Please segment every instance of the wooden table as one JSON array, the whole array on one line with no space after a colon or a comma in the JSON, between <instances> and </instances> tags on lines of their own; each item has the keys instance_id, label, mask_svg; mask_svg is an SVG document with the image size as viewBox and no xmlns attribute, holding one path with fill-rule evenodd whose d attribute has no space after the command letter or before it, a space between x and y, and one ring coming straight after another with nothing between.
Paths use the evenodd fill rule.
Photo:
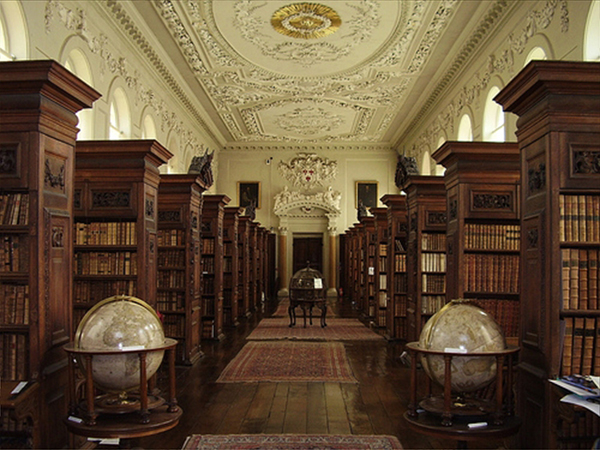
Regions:
<instances>
[{"instance_id":1,"label":"wooden table","mask_svg":"<svg viewBox=\"0 0 600 450\"><path fill-rule=\"evenodd\" d=\"M296 326L296 308L299 307L303 310L304 328L306 328L307 324L306 320L308 311L309 322L312 326L312 309L316 306L321 310L320 317L320 323L321 327L326 327L327 302L325 298L303 299L293 299L290 295L290 305L288 309L288 313L290 318L290 327Z\"/></svg>"},{"instance_id":2,"label":"wooden table","mask_svg":"<svg viewBox=\"0 0 600 450\"><path fill-rule=\"evenodd\" d=\"M417 432L438 438L453 440L457 440L457 448L467 448L467 442L472 442L482 440L499 439L510 436L518 432L522 422L521 419L515 416L505 416L502 425L495 425L493 421L489 421L487 426L480 428L469 428L467 421L454 419L451 426L442 425L442 420L440 416L425 412L418 413L416 417L411 417L408 412L404 412L404 417L410 428Z\"/></svg>"},{"instance_id":3,"label":"wooden table","mask_svg":"<svg viewBox=\"0 0 600 450\"><path fill-rule=\"evenodd\" d=\"M20 421L29 419L31 426L30 430L32 437L32 442L33 448L39 448L41 444L40 441L40 428L39 411L40 409L38 392L39 388L39 384L35 382L30 383L25 389L15 396L11 394L12 390L20 383L17 381L5 381L1 382L0 405L1 410L10 410L15 420Z\"/></svg>"},{"instance_id":4,"label":"wooden table","mask_svg":"<svg viewBox=\"0 0 600 450\"><path fill-rule=\"evenodd\" d=\"M148 423L140 423L140 416L137 412L117 415L104 414L98 416L94 425L88 425L85 420L78 422L72 420L70 416L64 419L64 422L70 432L74 434L87 437L104 439L111 438L118 438L124 440L122 447L128 447L131 439L154 435L171 429L178 425L183 412L181 408L177 406L177 410L173 412L168 412L169 405L164 405L160 407L150 411Z\"/></svg>"}]
</instances>

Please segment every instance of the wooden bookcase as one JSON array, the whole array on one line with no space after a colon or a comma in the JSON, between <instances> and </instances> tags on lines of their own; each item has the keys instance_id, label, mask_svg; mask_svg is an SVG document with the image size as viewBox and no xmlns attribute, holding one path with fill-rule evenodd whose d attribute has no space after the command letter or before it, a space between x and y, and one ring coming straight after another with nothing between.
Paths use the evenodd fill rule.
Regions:
<instances>
[{"instance_id":1,"label":"wooden bookcase","mask_svg":"<svg viewBox=\"0 0 600 450\"><path fill-rule=\"evenodd\" d=\"M520 209L520 154L517 143L466 142L448 141L433 154L433 158L446 168L444 179L446 184L448 217L447 242L447 280L446 294L449 299L473 299L500 324L509 343L518 346L519 311Z\"/></svg>"},{"instance_id":2,"label":"wooden bookcase","mask_svg":"<svg viewBox=\"0 0 600 450\"><path fill-rule=\"evenodd\" d=\"M443 177L429 176L410 176L402 188L407 194L408 233L407 248L407 294L407 336L409 341L418 340L423 326L430 317L446 303L445 289L446 251L446 192Z\"/></svg>"},{"instance_id":3,"label":"wooden bookcase","mask_svg":"<svg viewBox=\"0 0 600 450\"><path fill-rule=\"evenodd\" d=\"M387 312L387 324L385 336L389 340L407 340L407 292L406 253L408 229L406 199L406 195L385 195L381 200L387 207L388 247L387 271L388 275L388 296L389 300Z\"/></svg>"},{"instance_id":4,"label":"wooden bookcase","mask_svg":"<svg viewBox=\"0 0 600 450\"><path fill-rule=\"evenodd\" d=\"M158 245L157 278L157 308L163 316L163 322L166 336L177 339L176 362L191 365L201 357L200 336L201 310L201 290L200 228L203 194L206 188L196 174L162 174L160 180L158 195L158 230L157 241Z\"/></svg>"},{"instance_id":5,"label":"wooden bookcase","mask_svg":"<svg viewBox=\"0 0 600 450\"><path fill-rule=\"evenodd\" d=\"M361 218L362 229L361 227L361 248L363 253L362 264L363 283L361 283L361 294L359 298L359 309L363 317L371 322L375 317L375 273L377 245L377 235L375 229L375 217L371 216Z\"/></svg>"},{"instance_id":6,"label":"wooden bookcase","mask_svg":"<svg viewBox=\"0 0 600 450\"><path fill-rule=\"evenodd\" d=\"M517 128L518 145L521 153L521 281L521 360L519 366L519 414L523 419L521 442L522 448L590 448L600 427L599 418L590 412L574 411L571 406L559 403L563 392L548 383L548 379L571 373L589 372L600 376L600 310L598 306L597 280L598 276L597 262L600 249L599 213L600 199L600 64L562 61L532 61L497 96L495 100L507 111L518 115Z\"/></svg>"},{"instance_id":7,"label":"wooden bookcase","mask_svg":"<svg viewBox=\"0 0 600 450\"><path fill-rule=\"evenodd\" d=\"M250 256L250 294L249 301L250 311L252 312L256 311L260 299L258 295L258 285L259 269L257 261L260 257L258 247L258 232L259 224L253 221L248 223L250 224L249 232Z\"/></svg>"},{"instance_id":8,"label":"wooden bookcase","mask_svg":"<svg viewBox=\"0 0 600 450\"><path fill-rule=\"evenodd\" d=\"M353 272L355 275L353 279L353 300L354 306L359 312L363 312L363 306L365 297L364 295L366 283L366 250L364 244L364 240L363 223L358 223L354 225L352 241L352 247L354 250L353 258L354 262L353 267Z\"/></svg>"},{"instance_id":9,"label":"wooden bookcase","mask_svg":"<svg viewBox=\"0 0 600 450\"><path fill-rule=\"evenodd\" d=\"M266 270L265 278L266 282L266 295L269 300L276 298L277 290L277 278L276 280L277 272L276 262L277 252L277 235L267 229L266 243L267 247L265 252L266 256L266 260L265 264Z\"/></svg>"},{"instance_id":10,"label":"wooden bookcase","mask_svg":"<svg viewBox=\"0 0 600 450\"><path fill-rule=\"evenodd\" d=\"M68 400L65 396L67 358L61 347L72 338L72 301L73 189L74 147L78 130L76 114L79 110L90 107L101 95L54 61L0 62L0 200L0 239L3 244L0 253L0 295L3 312L0 322L0 343L3 359L0 373L2 418L9 417L0 434L11 428L15 434L31 433L34 448L62 448L69 440L61 420L67 415ZM9 394L17 381L27 381L35 384L13 399Z\"/></svg>"},{"instance_id":11,"label":"wooden bookcase","mask_svg":"<svg viewBox=\"0 0 600 450\"><path fill-rule=\"evenodd\" d=\"M201 241L202 265L202 339L224 339L223 324L224 317L223 304L223 238L224 232L223 227L225 206L230 202L230 198L225 195L204 195L202 214Z\"/></svg>"},{"instance_id":12,"label":"wooden bookcase","mask_svg":"<svg viewBox=\"0 0 600 450\"><path fill-rule=\"evenodd\" d=\"M223 269L223 296L224 326L230 327L239 325L239 314L238 310L239 306L239 284L238 280L239 276L239 249L238 245L239 237L239 223L240 213L244 210L238 207L226 207L224 217Z\"/></svg>"},{"instance_id":13,"label":"wooden bookcase","mask_svg":"<svg viewBox=\"0 0 600 450\"><path fill-rule=\"evenodd\" d=\"M375 304L374 323L376 327L382 330L387 330L387 313L389 305L389 298L388 283L389 279L388 270L388 235L387 208L372 208L371 211L374 217L376 239L375 252L375 293L374 297Z\"/></svg>"},{"instance_id":14,"label":"wooden bookcase","mask_svg":"<svg viewBox=\"0 0 600 450\"><path fill-rule=\"evenodd\" d=\"M157 234L158 187L160 182L159 166L167 162L173 155L156 140L120 140L116 141L81 141L77 143L75 164L74 225L74 252L73 315L75 329L86 312L99 301L118 294L133 295L156 308L157 264L158 249Z\"/></svg>"},{"instance_id":15,"label":"wooden bookcase","mask_svg":"<svg viewBox=\"0 0 600 450\"><path fill-rule=\"evenodd\" d=\"M250 267L251 259L250 238L251 218L248 216L240 216L238 220L238 255L239 259L238 266L238 318L250 317L251 313L250 299L251 297L251 271Z\"/></svg>"}]
</instances>

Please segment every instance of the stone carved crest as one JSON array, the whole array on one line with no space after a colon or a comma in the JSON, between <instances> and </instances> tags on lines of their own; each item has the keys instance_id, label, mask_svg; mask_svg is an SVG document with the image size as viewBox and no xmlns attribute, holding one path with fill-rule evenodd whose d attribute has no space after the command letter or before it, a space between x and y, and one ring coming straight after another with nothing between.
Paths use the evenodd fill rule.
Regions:
<instances>
[{"instance_id":1,"label":"stone carved crest","mask_svg":"<svg viewBox=\"0 0 600 450\"><path fill-rule=\"evenodd\" d=\"M329 186L326 191L312 194L306 194L295 191L290 191L286 185L283 190L274 197L274 210L276 214L286 209L285 207L289 205L296 205L301 204L300 209L307 214L312 211L312 207L318 205L323 206L328 210L340 212L341 204L341 193Z\"/></svg>"},{"instance_id":2,"label":"stone carved crest","mask_svg":"<svg viewBox=\"0 0 600 450\"><path fill-rule=\"evenodd\" d=\"M214 155L214 152L210 153L209 154L208 149L203 156L194 156L188 170L188 174L193 174L197 173L203 182L208 189L213 184L214 180L212 170L212 163Z\"/></svg>"},{"instance_id":3,"label":"stone carved crest","mask_svg":"<svg viewBox=\"0 0 600 450\"><path fill-rule=\"evenodd\" d=\"M401 190L409 175L419 175L419 172L416 160L416 158L403 155L399 155L395 174L395 185Z\"/></svg>"},{"instance_id":4,"label":"stone carved crest","mask_svg":"<svg viewBox=\"0 0 600 450\"><path fill-rule=\"evenodd\" d=\"M312 189L334 179L337 175L337 161L331 161L326 158L322 158L313 153L300 153L288 162L281 161L278 166L279 171L283 177L289 181L295 186L299 187L307 191Z\"/></svg>"}]
</instances>

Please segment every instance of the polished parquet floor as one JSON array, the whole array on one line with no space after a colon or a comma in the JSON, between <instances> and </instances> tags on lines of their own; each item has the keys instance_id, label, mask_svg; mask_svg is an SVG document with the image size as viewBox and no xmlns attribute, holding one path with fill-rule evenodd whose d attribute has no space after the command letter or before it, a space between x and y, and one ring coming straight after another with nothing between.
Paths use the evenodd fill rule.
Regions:
<instances>
[{"instance_id":1,"label":"polished parquet floor","mask_svg":"<svg viewBox=\"0 0 600 450\"><path fill-rule=\"evenodd\" d=\"M455 448L456 442L434 439L411 431L402 418L407 406L410 385L409 370L399 359L403 343L392 343L385 341L349 341L344 343L350 363L359 384L323 382L297 383L216 383L219 374L246 343L245 339L263 317L269 317L278 305L269 303L235 328L227 329L226 338L220 342L202 342L204 357L192 367L178 368L177 399L184 412L180 424L174 429L156 436L141 439L137 444L141 447L151 449L174 449L181 448L187 436L193 434L292 433L297 434L384 434L397 436L405 449ZM333 309L338 317L353 317L355 313L350 305L336 304ZM486 443L486 448L501 448L503 443Z\"/></svg>"}]
</instances>

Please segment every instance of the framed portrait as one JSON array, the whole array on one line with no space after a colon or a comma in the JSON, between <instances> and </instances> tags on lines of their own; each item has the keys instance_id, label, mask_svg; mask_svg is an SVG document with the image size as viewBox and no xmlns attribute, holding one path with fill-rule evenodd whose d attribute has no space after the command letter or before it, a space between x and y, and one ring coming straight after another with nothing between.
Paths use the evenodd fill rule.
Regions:
<instances>
[{"instance_id":1,"label":"framed portrait","mask_svg":"<svg viewBox=\"0 0 600 450\"><path fill-rule=\"evenodd\" d=\"M378 203L378 181L357 181L355 189L355 206L357 209L360 201L368 208L377 207Z\"/></svg>"},{"instance_id":2,"label":"framed portrait","mask_svg":"<svg viewBox=\"0 0 600 450\"><path fill-rule=\"evenodd\" d=\"M260 209L261 205L261 183L256 181L241 181L237 183L238 185L238 199L240 207L245 207L249 205L254 202L256 209Z\"/></svg>"}]
</instances>

